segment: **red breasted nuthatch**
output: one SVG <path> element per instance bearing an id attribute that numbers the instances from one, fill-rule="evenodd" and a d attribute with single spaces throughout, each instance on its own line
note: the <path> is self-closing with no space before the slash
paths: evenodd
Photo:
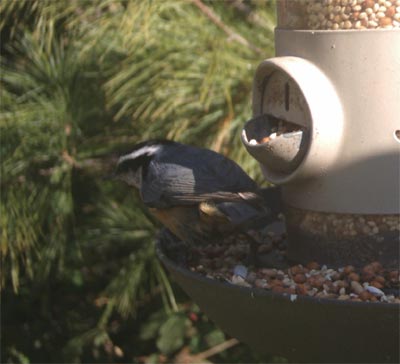
<path id="1" fill-rule="evenodd" d="M 262 219 L 269 220 L 269 214 L 265 207 L 257 185 L 235 162 L 213 151 L 166 140 L 154 140 L 140 143 L 133 147 L 131 153 L 121 156 L 117 164 L 115 177 L 138 189 L 142 200 L 154 216 L 175 235 L 186 243 L 198 244 L 213 241 L 217 238 L 234 233 L 246 232 Z"/>

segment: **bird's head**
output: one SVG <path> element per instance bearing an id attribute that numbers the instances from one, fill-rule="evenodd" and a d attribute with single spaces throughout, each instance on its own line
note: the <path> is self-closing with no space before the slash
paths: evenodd
<path id="1" fill-rule="evenodd" d="M 174 143 L 167 140 L 148 140 L 150 141 L 145 141 L 134 146 L 129 153 L 122 155 L 118 160 L 116 169 L 113 176 L 116 179 L 124 181 L 129 185 L 137 188 L 141 188 L 142 179 L 143 175 L 152 159 L 158 154 L 162 152 L 167 146 Z"/>

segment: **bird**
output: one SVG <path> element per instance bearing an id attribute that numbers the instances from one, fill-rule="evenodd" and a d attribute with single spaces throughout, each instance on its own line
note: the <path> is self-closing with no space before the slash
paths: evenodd
<path id="1" fill-rule="evenodd" d="M 221 154 L 208 149 L 184 144 L 170 140 L 160 139 L 144 141 L 133 146 L 130 152 L 119 157 L 114 173 L 113 178 L 122 181 L 138 190 L 141 200 L 155 218 L 179 239 L 192 246 L 209 243 L 233 234 L 245 234 L 250 240 L 250 260 L 256 265 L 256 253 L 258 242 L 248 232 L 261 222 L 268 223 L 272 215 L 266 206 L 258 185 L 237 163 Z"/>

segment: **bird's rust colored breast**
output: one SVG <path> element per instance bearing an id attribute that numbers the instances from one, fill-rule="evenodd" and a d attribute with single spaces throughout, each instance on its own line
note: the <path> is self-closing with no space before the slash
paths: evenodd
<path id="1" fill-rule="evenodd" d="M 160 209 L 150 208 L 149 211 L 165 226 L 173 233 L 177 236 L 183 240 L 185 240 L 189 237 L 187 235 L 188 231 L 186 231 L 187 227 L 195 230 L 199 223 L 198 205 L 194 206 L 180 206 L 164 209 Z"/>

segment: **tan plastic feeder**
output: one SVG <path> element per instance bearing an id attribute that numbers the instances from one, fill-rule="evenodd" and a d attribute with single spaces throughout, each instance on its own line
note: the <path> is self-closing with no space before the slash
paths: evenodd
<path id="1" fill-rule="evenodd" d="M 306 263 L 312 260 L 336 266 L 351 264 L 360 266 L 375 260 L 381 261 L 386 267 L 397 267 L 399 263 L 400 219 L 400 2 L 395 0 L 387 1 L 357 0 L 293 1 L 278 1 L 278 26 L 275 32 L 276 57 L 263 61 L 257 69 L 253 86 L 253 119 L 247 122 L 242 133 L 242 140 L 250 154 L 259 161 L 266 180 L 282 186 L 289 243 L 288 256 L 293 262 Z"/>

